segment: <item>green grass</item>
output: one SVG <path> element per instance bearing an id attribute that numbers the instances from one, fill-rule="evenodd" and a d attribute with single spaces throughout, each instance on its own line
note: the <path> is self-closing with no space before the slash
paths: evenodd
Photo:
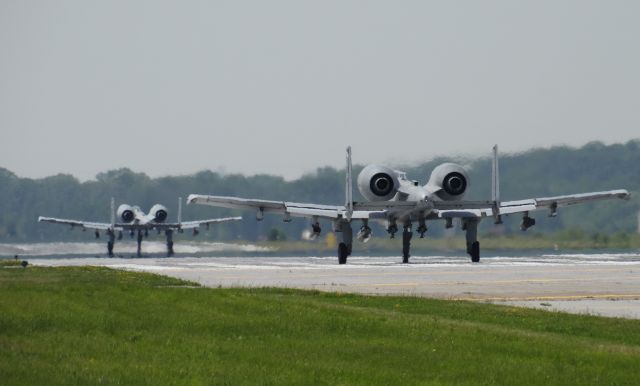
<path id="1" fill-rule="evenodd" d="M 376 297 L 282 289 L 209 289 L 168 277 L 98 268 L 21 268 L 14 265 L 0 265 L 0 384 L 398 384 L 571 384 L 637 384 L 640 377 L 640 321 L 581 316 L 483 304 L 404 297 Z"/>

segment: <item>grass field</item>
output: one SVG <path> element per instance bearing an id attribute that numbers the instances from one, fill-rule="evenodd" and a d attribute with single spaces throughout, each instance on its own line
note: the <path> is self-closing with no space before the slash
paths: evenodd
<path id="1" fill-rule="evenodd" d="M 492 305 L 405 297 L 375 297 L 281 289 L 209 289 L 168 277 L 98 268 L 21 268 L 8 263 L 0 264 L 0 384 L 274 384 L 498 384 L 637 385 L 640 381 L 640 321 L 574 315 Z"/>

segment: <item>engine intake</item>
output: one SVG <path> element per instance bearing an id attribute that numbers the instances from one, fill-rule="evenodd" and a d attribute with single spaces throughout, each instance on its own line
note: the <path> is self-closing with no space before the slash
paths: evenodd
<path id="1" fill-rule="evenodd" d="M 119 206 L 117 211 L 117 215 L 123 222 L 128 223 L 132 222 L 134 220 L 135 216 L 133 209 L 130 205 L 123 204 Z"/>
<path id="2" fill-rule="evenodd" d="M 469 178 L 465 169 L 460 165 L 452 163 L 445 163 L 438 166 L 433 170 L 426 186 L 430 190 L 436 194 L 440 199 L 448 201 L 462 199 L 469 185 Z"/>
<path id="3" fill-rule="evenodd" d="M 467 185 L 466 178 L 460 173 L 456 172 L 452 172 L 445 177 L 443 181 L 443 188 L 445 191 L 447 193 L 454 196 L 459 195 L 464 193 L 466 189 L 466 183 Z"/>
<path id="4" fill-rule="evenodd" d="M 156 204 L 151 208 L 150 212 L 154 217 L 154 221 L 159 223 L 163 222 L 167 219 L 168 213 L 167 208 L 162 205 L 158 204 Z"/>
<path id="5" fill-rule="evenodd" d="M 362 170 L 358 176 L 358 188 L 361 194 L 369 201 L 384 201 L 389 200 L 395 196 L 399 186 L 398 178 L 396 172 L 389 168 L 375 165 L 369 165 Z"/>
<path id="6" fill-rule="evenodd" d="M 389 174 L 383 173 L 378 173 L 371 178 L 370 183 L 370 188 L 371 192 L 378 196 L 382 197 L 387 195 L 393 190 L 394 186 L 394 182 L 392 178 Z"/>

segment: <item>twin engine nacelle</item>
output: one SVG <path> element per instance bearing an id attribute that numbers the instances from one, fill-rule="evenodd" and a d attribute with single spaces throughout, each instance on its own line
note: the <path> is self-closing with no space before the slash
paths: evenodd
<path id="1" fill-rule="evenodd" d="M 420 187 L 413 181 L 407 180 L 405 174 L 386 167 L 377 165 L 370 165 L 364 168 L 358 176 L 357 182 L 360 193 L 369 201 L 388 201 L 395 197 L 399 190 L 407 195 L 421 197 L 435 195 L 438 199 L 449 201 L 462 199 L 469 186 L 469 179 L 467 171 L 460 165 L 452 163 L 443 163 L 435 168 L 432 172 L 428 182 L 424 187 Z"/>
<path id="2" fill-rule="evenodd" d="M 136 217 L 136 212 L 140 216 L 144 215 L 141 211 L 139 207 L 133 207 L 127 204 L 123 204 L 118 207 L 117 212 L 117 217 L 125 223 L 130 223 L 134 221 Z M 152 216 L 154 221 L 159 223 L 163 222 L 167 219 L 168 213 L 167 209 L 164 205 L 156 204 L 151 209 L 147 217 Z"/>
<path id="3" fill-rule="evenodd" d="M 167 208 L 164 206 L 159 204 L 155 204 L 151 209 L 149 213 L 150 214 L 154 217 L 154 221 L 159 223 L 163 222 L 167 219 L 168 213 Z"/>
<path id="4" fill-rule="evenodd" d="M 433 192 L 441 199 L 447 201 L 462 199 L 470 183 L 468 175 L 465 169 L 460 165 L 452 163 L 445 163 L 436 167 L 432 172 L 426 187 L 429 191 Z"/>
<path id="5" fill-rule="evenodd" d="M 128 223 L 132 222 L 135 218 L 135 215 L 133 207 L 129 205 L 123 204 L 118 207 L 117 213 L 117 217 L 121 219 L 123 222 Z"/>
<path id="6" fill-rule="evenodd" d="M 357 180 L 358 188 L 361 194 L 369 201 L 385 201 L 389 200 L 395 196 L 400 186 L 397 174 L 397 172 L 387 167 L 375 165 L 367 165 L 360 173 Z"/>

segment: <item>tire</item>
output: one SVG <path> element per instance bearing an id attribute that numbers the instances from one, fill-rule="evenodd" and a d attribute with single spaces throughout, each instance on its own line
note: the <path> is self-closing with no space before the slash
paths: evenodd
<path id="1" fill-rule="evenodd" d="M 344 243 L 340 243 L 338 247 L 338 260 L 339 264 L 346 264 L 349 250 L 348 246 Z"/>
<path id="2" fill-rule="evenodd" d="M 480 245 L 478 241 L 474 241 L 476 242 L 473 242 L 470 249 L 471 249 L 470 253 L 472 262 L 476 263 L 480 261 Z"/>
<path id="3" fill-rule="evenodd" d="M 410 243 L 412 236 L 412 232 L 405 229 L 403 232 L 403 250 L 402 252 L 403 258 L 402 262 L 406 264 L 407 263 L 409 262 L 410 252 Z"/>

